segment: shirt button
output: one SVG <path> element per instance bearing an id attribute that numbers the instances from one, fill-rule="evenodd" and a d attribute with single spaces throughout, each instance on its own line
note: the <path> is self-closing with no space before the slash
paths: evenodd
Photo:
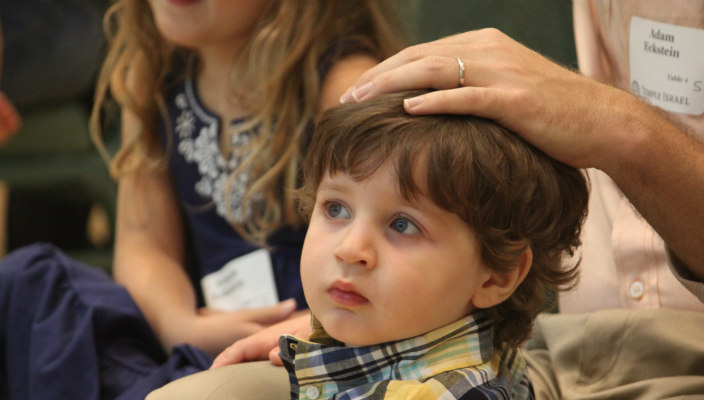
<path id="1" fill-rule="evenodd" d="M 320 391 L 317 387 L 313 386 L 309 386 L 306 390 L 306 395 L 311 399 L 317 399 L 320 395 Z"/>
<path id="2" fill-rule="evenodd" d="M 642 298 L 644 294 L 644 284 L 639 280 L 635 280 L 630 286 L 629 291 L 630 295 L 633 299 L 638 300 Z"/>

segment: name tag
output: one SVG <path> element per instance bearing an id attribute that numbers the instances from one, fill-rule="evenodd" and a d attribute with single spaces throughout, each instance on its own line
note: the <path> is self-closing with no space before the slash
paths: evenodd
<path id="1" fill-rule="evenodd" d="M 267 250 L 261 249 L 237 258 L 227 263 L 219 270 L 209 274 L 201 279 L 201 285 L 206 305 L 211 308 L 227 311 L 274 305 L 279 301 L 275 283 L 270 255 Z"/>
<path id="2" fill-rule="evenodd" d="M 633 16 L 631 19 L 629 45 L 631 91 L 645 101 L 668 111 L 693 115 L 704 114 L 704 30 L 662 23 Z"/>

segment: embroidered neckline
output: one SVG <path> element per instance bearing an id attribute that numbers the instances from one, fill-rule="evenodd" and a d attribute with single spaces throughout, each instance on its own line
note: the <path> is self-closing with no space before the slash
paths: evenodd
<path id="1" fill-rule="evenodd" d="M 232 172 L 243 163 L 248 155 L 241 147 L 251 142 L 253 131 L 242 132 L 233 137 L 231 155 L 227 160 L 223 157 L 220 145 L 220 129 L 221 118 L 205 108 L 200 101 L 192 71 L 192 62 L 188 76 L 183 85 L 183 90 L 179 91 L 174 100 L 177 111 L 175 130 L 176 150 L 188 164 L 196 164 L 200 178 L 193 187 L 194 192 L 214 205 L 218 215 L 236 223 L 242 223 L 251 213 L 250 206 L 243 210 L 242 202 L 249 178 L 248 171 L 243 171 L 232 177 Z M 239 119 L 232 122 L 231 125 L 243 121 Z"/>

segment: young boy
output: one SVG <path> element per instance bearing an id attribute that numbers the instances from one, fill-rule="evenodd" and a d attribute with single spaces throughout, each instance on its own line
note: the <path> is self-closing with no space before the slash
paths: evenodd
<path id="1" fill-rule="evenodd" d="M 308 342 L 286 335 L 280 339 L 281 356 L 290 375 L 292 397 L 303 399 L 439 399 L 528 399 L 534 396 L 518 347 L 530 333 L 533 316 L 544 307 L 544 293 L 573 285 L 578 266 L 563 267 L 562 258 L 579 246 L 579 234 L 589 195 L 586 180 L 582 172 L 553 160 L 492 121 L 464 116 L 410 116 L 402 110 L 402 100 L 419 93 L 398 93 L 362 103 L 349 103 L 325 113 L 317 128 L 304 170 L 304 185 L 299 194 L 303 207 L 311 216 L 302 256 L 301 271 L 304 291 L 313 316 L 313 333 Z"/>

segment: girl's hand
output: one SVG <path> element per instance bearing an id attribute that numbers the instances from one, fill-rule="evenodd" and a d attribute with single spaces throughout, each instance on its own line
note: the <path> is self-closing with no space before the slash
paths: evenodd
<path id="1" fill-rule="evenodd" d="M 283 365 L 279 356 L 278 342 L 279 338 L 282 334 L 290 334 L 299 337 L 307 338 L 311 334 L 310 321 L 310 314 L 305 314 L 271 326 L 243 339 L 237 341 L 220 353 L 212 364 L 211 369 L 242 362 L 262 360 L 269 358 L 271 362 L 277 365 Z"/>
<path id="2" fill-rule="evenodd" d="M 613 124 L 638 102 L 633 96 L 595 81 L 562 67 L 517 42 L 495 29 L 485 29 L 451 36 L 432 42 L 409 47 L 364 73 L 355 84 L 340 98 L 341 102 L 367 99 L 383 93 L 412 89 L 436 89 L 436 91 L 405 101 L 404 107 L 410 114 L 470 114 L 493 119 L 517 133 L 552 157 L 576 167 L 602 166 L 606 157 L 614 156 L 612 150 L 619 139 L 612 136 Z M 459 57 L 464 62 L 464 86 L 459 85 Z"/>
<path id="3" fill-rule="evenodd" d="M 199 308 L 197 315 L 178 321 L 178 319 L 171 320 L 170 329 L 174 330 L 170 335 L 165 347 L 169 348 L 174 345 L 184 342 L 193 344 L 212 354 L 217 354 L 234 341 L 256 334 L 268 327 L 286 320 L 296 314 L 296 302 L 292 298 L 271 306 L 232 311 L 225 311 L 209 308 Z"/>

